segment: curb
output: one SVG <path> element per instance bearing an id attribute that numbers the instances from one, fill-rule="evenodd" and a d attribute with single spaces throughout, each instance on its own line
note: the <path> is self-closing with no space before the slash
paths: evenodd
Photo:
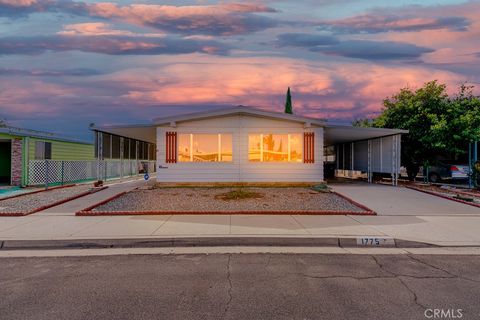
<path id="1" fill-rule="evenodd" d="M 451 197 L 446 196 L 432 191 L 426 190 L 419 188 L 411 186 L 406 186 L 406 188 L 414 190 L 428 194 L 453 201 L 469 205 L 475 207 L 480 208 L 480 204 L 474 203 Z"/>
<path id="2" fill-rule="evenodd" d="M 186 247 L 222 247 L 245 246 L 288 247 L 325 247 L 348 248 L 371 248 L 375 247 L 392 248 L 417 248 L 440 247 L 440 246 L 424 243 L 387 238 L 392 240 L 389 244 L 378 246 L 370 246 L 358 245 L 355 238 L 339 238 L 335 237 L 325 238 L 300 238 L 278 237 L 199 237 L 201 238 L 188 237 L 184 238 L 137 239 L 103 239 L 81 240 L 8 240 L 0 241 L 0 250 L 40 250 L 63 249 L 89 249 L 112 248 L 163 248 Z"/>
<path id="3" fill-rule="evenodd" d="M 24 216 L 39 212 L 47 209 L 53 207 L 57 206 L 76 199 L 101 191 L 109 187 L 107 186 L 103 186 L 105 187 L 98 188 L 78 194 L 68 198 L 51 203 L 34 209 L 30 211 L 26 212 L 18 212 L 0 213 L 0 217 L 15 217 Z"/>
<path id="4" fill-rule="evenodd" d="M 210 212 L 200 211 L 92 211 L 93 209 L 118 198 L 129 192 L 124 191 L 99 202 L 75 213 L 76 216 L 114 216 L 137 215 L 201 215 L 205 214 L 214 215 L 223 215 L 227 214 L 232 215 L 247 215 L 251 214 L 260 215 L 376 215 L 376 212 L 361 204 L 345 196 L 334 191 L 330 192 L 344 199 L 354 205 L 364 210 L 365 211 L 260 211 L 214 211 Z"/>

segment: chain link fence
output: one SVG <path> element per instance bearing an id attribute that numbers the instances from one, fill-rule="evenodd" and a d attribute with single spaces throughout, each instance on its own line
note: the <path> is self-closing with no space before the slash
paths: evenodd
<path id="1" fill-rule="evenodd" d="M 75 183 L 88 181 L 101 180 L 106 181 L 111 179 L 115 179 L 133 176 L 141 174 L 155 172 L 156 165 L 156 161 L 119 160 L 94 160 L 84 161 L 80 160 L 76 161 L 48 160 L 30 160 L 29 164 L 27 182 L 27 186 L 50 185 L 62 185 L 66 183 Z"/>

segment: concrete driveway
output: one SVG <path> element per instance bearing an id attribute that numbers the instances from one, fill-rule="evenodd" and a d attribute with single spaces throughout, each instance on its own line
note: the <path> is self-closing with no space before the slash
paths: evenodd
<path id="1" fill-rule="evenodd" d="M 336 183 L 330 185 L 335 191 L 348 197 L 364 205 L 373 210 L 379 215 L 410 215 L 414 216 L 437 215 L 480 215 L 480 208 L 431 195 L 414 190 L 399 186 L 395 187 L 386 185 L 363 183 Z"/>

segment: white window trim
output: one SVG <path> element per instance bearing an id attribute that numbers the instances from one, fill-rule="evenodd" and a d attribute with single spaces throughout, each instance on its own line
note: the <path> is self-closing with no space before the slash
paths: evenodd
<path id="1" fill-rule="evenodd" d="M 291 145 L 292 135 L 298 135 L 303 136 L 304 132 L 284 133 L 270 133 L 273 135 L 287 135 L 287 147 L 288 157 L 287 161 L 264 161 L 264 156 L 263 139 L 265 134 L 261 133 L 255 133 L 251 132 L 247 134 L 247 140 L 249 140 L 249 136 L 252 135 L 260 135 L 260 161 L 256 161 L 248 159 L 248 162 L 256 163 L 260 162 L 271 163 L 291 163 L 296 164 L 301 162 L 293 161 L 291 159 Z M 303 143 L 301 143 L 301 154 L 303 158 L 304 148 Z M 250 146 L 247 147 L 250 148 Z"/>
<path id="2" fill-rule="evenodd" d="M 183 132 L 178 132 L 178 135 L 189 135 L 189 155 L 190 161 L 180 161 L 180 153 L 179 144 L 180 138 L 177 139 L 177 163 L 181 163 L 185 164 L 190 163 L 223 163 L 227 164 L 229 163 L 233 163 L 233 155 L 234 151 L 233 140 L 234 136 L 233 133 L 228 132 L 216 133 L 211 133 L 197 132 L 191 133 Z M 193 139 L 195 134 L 200 135 L 213 135 L 217 134 L 217 155 L 218 161 L 214 161 L 196 162 L 193 161 Z M 223 160 L 222 156 L 222 148 L 221 150 L 222 145 L 221 141 L 222 139 L 222 135 L 232 135 L 232 160 Z"/>
<path id="3" fill-rule="evenodd" d="M 52 152 L 53 146 L 53 145 L 51 142 L 47 141 L 35 141 L 35 150 L 34 155 L 36 160 L 51 160 L 53 151 Z M 50 144 L 50 159 L 46 159 L 46 145 L 47 143 Z M 37 146 L 40 145 L 41 145 L 41 157 L 39 158 L 37 158 Z"/>

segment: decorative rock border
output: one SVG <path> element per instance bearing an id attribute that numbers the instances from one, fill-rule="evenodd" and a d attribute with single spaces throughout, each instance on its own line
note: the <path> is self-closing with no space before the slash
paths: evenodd
<path id="1" fill-rule="evenodd" d="M 223 215 L 227 214 L 232 215 L 308 215 L 376 215 L 376 212 L 361 204 L 345 196 L 334 191 L 332 193 L 342 198 L 356 206 L 364 210 L 365 211 L 261 211 L 263 210 L 255 211 L 213 211 L 209 212 L 201 211 L 93 211 L 93 209 L 120 197 L 126 194 L 128 192 L 122 192 L 84 209 L 75 213 L 78 216 L 110 216 L 141 215 L 201 215 L 205 214 L 212 215 Z"/>
<path id="2" fill-rule="evenodd" d="M 49 208 L 60 205 L 67 202 L 74 200 L 87 195 L 93 194 L 102 190 L 103 190 L 109 187 L 105 186 L 100 188 L 96 188 L 92 190 L 86 191 L 76 195 L 42 206 L 30 211 L 26 212 L 12 212 L 0 213 L 0 217 L 13 217 L 24 216 L 48 209 Z M 47 191 L 51 191 L 57 189 L 76 186 L 74 185 L 67 185 L 69 186 L 64 186 L 52 188 L 47 190 L 42 190 L 35 192 L 19 195 L 13 196 L 8 198 L 9 199 L 19 196 Z M 6 198 L 0 200 L 5 200 Z"/>
<path id="3" fill-rule="evenodd" d="M 412 186 L 406 186 L 406 188 L 414 190 L 425 193 L 442 198 L 461 203 L 480 208 L 480 204 L 466 201 L 452 197 L 447 196 L 433 191 L 427 190 L 420 188 Z M 465 194 L 463 191 L 461 194 Z"/>

